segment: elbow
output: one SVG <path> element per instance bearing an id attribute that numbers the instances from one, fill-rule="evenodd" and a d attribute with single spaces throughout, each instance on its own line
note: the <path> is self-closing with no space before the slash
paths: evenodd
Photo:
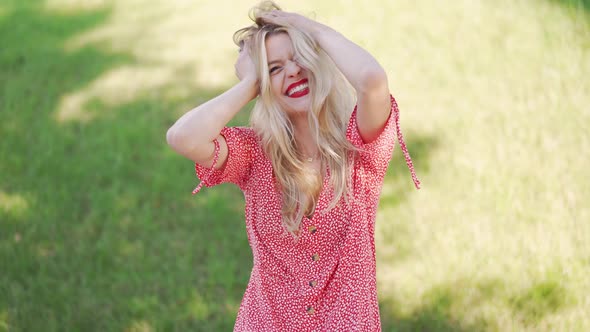
<path id="1" fill-rule="evenodd" d="M 177 143 L 177 136 L 175 132 L 174 127 L 170 127 L 172 128 L 169 128 L 166 134 L 166 140 L 169 146 L 174 147 Z"/>
<path id="2" fill-rule="evenodd" d="M 206 141 L 197 136 L 192 135 L 174 126 L 170 127 L 166 134 L 166 140 L 169 146 L 175 151 L 179 154 L 184 156 L 192 160 L 196 160 L 203 159 L 202 155 L 207 154 L 207 146 Z"/>
<path id="3" fill-rule="evenodd" d="M 166 134 L 166 140 L 169 146 L 174 150 L 180 153 L 184 150 L 186 149 L 186 139 L 182 133 L 178 131 L 178 129 L 173 126 L 173 127 L 169 128 Z"/>

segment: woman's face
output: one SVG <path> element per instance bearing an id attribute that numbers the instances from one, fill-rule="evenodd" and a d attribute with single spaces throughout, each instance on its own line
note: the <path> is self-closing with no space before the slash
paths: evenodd
<path id="1" fill-rule="evenodd" d="M 279 33 L 267 37 L 265 44 L 266 48 L 271 88 L 271 92 L 283 109 L 290 114 L 303 112 L 307 112 L 310 108 L 311 101 L 308 84 L 308 71 L 298 65 L 296 61 L 291 39 L 287 33 Z"/>

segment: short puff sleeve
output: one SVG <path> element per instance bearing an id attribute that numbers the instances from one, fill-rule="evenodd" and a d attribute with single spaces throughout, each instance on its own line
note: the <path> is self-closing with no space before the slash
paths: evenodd
<path id="1" fill-rule="evenodd" d="M 399 123 L 399 109 L 394 97 L 390 95 L 391 105 L 390 114 L 384 128 L 377 138 L 373 141 L 368 143 L 364 143 L 358 129 L 357 118 L 357 105 L 352 112 L 347 129 L 347 138 L 353 145 L 359 149 L 360 160 L 364 165 L 368 169 L 375 172 L 380 176 L 384 176 L 387 170 L 388 165 L 391 159 L 396 139 L 398 140 L 416 188 L 420 189 L 420 182 L 416 176 L 412 161 L 406 147 Z"/>
<path id="2" fill-rule="evenodd" d="M 228 155 L 225 164 L 219 169 L 214 169 L 217 163 L 219 151 L 219 143 L 215 141 L 216 147 L 215 151 L 214 164 L 210 167 L 205 167 L 195 162 L 195 169 L 197 177 L 202 181 L 192 194 L 198 193 L 203 185 L 210 187 L 223 183 L 234 183 L 243 190 L 246 186 L 249 179 L 249 175 L 252 168 L 254 149 L 259 145 L 257 136 L 252 128 L 242 127 L 224 127 L 220 134 L 226 139 L 228 150 Z"/>

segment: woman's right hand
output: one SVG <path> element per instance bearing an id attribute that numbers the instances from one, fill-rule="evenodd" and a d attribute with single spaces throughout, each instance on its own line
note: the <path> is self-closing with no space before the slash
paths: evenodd
<path id="1" fill-rule="evenodd" d="M 219 169 L 225 164 L 229 151 L 224 136 L 219 134 L 232 118 L 259 94 L 258 82 L 255 65 L 248 52 L 248 47 L 243 47 L 235 64 L 235 74 L 241 81 L 226 91 L 189 111 L 179 118 L 176 122 L 168 131 L 166 137 L 167 141 L 172 148 L 180 154 L 206 167 L 210 167 L 213 165 L 215 146 L 214 142 L 217 138 L 220 146 L 219 158 L 215 167 Z"/>
<path id="2" fill-rule="evenodd" d="M 242 81 L 247 79 L 254 82 L 258 81 L 255 65 L 249 53 L 249 45 L 248 41 L 243 41 L 240 47 L 239 55 L 234 66 L 235 68 L 235 73 L 238 79 Z"/>

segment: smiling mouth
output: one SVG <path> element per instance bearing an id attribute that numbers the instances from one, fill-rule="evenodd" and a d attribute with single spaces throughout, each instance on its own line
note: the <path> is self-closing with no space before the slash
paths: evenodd
<path id="1" fill-rule="evenodd" d="M 291 85 L 289 87 L 287 90 L 286 95 L 291 98 L 298 98 L 306 95 L 310 92 L 309 91 L 308 79 L 304 79 Z"/>

